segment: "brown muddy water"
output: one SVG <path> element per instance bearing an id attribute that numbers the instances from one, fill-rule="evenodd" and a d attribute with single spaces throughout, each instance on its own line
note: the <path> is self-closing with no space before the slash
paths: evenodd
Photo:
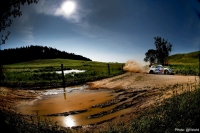
<path id="1" fill-rule="evenodd" d="M 102 108 L 100 107 L 92 108 L 92 106 L 101 103 L 114 99 L 120 92 L 116 93 L 112 92 L 113 91 L 101 90 L 85 90 L 84 87 L 80 87 L 82 88 L 69 88 L 71 89 L 65 88 L 66 89 L 59 88 L 61 89 L 56 89 L 46 90 L 38 100 L 34 100 L 31 102 L 23 102 L 16 106 L 16 111 L 25 114 L 30 115 L 35 114 L 36 109 L 43 120 L 45 117 L 50 119 L 52 123 L 57 122 L 59 123 L 57 124 L 65 127 L 82 126 L 83 126 L 96 123 L 99 122 L 113 118 L 132 111 L 132 108 L 123 109 L 116 112 L 101 116 L 97 118 L 88 118 L 88 116 L 99 113 L 103 111 L 111 110 L 111 109 L 115 107 L 120 104 L 116 104 L 106 107 Z M 70 115 L 66 116 L 45 116 L 43 115 L 60 113 L 78 110 L 84 110 L 82 109 L 87 109 L 87 111 L 77 114 Z"/>

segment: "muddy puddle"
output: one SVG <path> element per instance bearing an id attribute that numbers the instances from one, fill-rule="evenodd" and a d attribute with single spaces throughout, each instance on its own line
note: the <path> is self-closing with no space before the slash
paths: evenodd
<path id="1" fill-rule="evenodd" d="M 71 70 L 65 70 L 63 71 L 65 76 L 65 74 L 74 73 L 82 73 L 86 71 L 87 70 L 79 70 L 73 69 Z M 61 71 L 56 71 L 56 73 L 61 74 L 63 72 Z"/>
<path id="2" fill-rule="evenodd" d="M 125 92 L 121 91 L 117 92 L 104 90 L 85 90 L 86 87 L 83 86 L 78 88 L 57 89 L 45 90 L 42 95 L 37 99 L 39 100 L 34 100 L 30 102 L 22 102 L 16 106 L 16 111 L 26 115 L 32 115 L 36 114 L 36 109 L 43 120 L 45 117 L 50 119 L 52 123 L 56 122 L 60 125 L 65 127 L 82 126 L 99 123 L 105 121 L 132 111 L 132 108 L 125 108 L 117 109 L 115 108 L 124 103 L 129 101 L 129 99 L 119 99 L 119 97 Z"/>

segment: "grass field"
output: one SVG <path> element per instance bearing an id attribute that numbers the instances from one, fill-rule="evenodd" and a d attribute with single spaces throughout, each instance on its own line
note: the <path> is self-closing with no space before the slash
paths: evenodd
<path id="1" fill-rule="evenodd" d="M 200 65 L 199 63 L 200 61 L 200 51 L 195 51 L 197 52 L 193 52 L 185 54 L 177 54 L 173 55 L 168 58 L 170 64 L 170 68 L 172 68 L 174 70 L 175 74 L 188 75 L 200 75 L 200 67 L 199 69 Z"/>
<path id="2" fill-rule="evenodd" d="M 66 59 L 40 59 L 31 61 L 27 62 L 23 62 L 9 65 L 4 65 L 4 70 L 6 77 L 6 82 L 3 82 L 4 86 L 20 87 L 35 86 L 40 86 L 41 88 L 45 86 L 48 87 L 58 87 L 62 85 L 62 75 L 54 72 L 61 70 L 61 64 L 63 64 L 65 70 L 75 69 L 82 70 L 86 70 L 86 72 L 82 73 L 67 74 L 65 77 L 66 85 L 74 85 L 81 84 L 87 82 L 109 77 L 121 74 L 125 72 L 123 69 L 123 63 L 109 63 L 110 69 L 110 75 L 108 68 L 108 63 L 90 61 L 74 60 Z M 186 54 L 177 54 L 173 55 L 168 58 L 170 65 L 169 67 L 173 70 L 175 74 L 188 75 L 200 75 L 199 62 L 199 51 L 195 51 L 197 52 L 193 52 Z"/>
<path id="3" fill-rule="evenodd" d="M 35 60 L 27 62 L 18 63 L 4 66 L 4 70 L 6 77 L 6 83 L 5 81 L 4 85 L 20 86 L 22 87 L 25 86 L 52 86 L 57 87 L 62 85 L 62 75 L 55 72 L 61 70 L 61 64 L 63 64 L 65 70 L 77 69 L 80 70 L 86 70 L 86 72 L 82 73 L 77 73 L 67 74 L 65 75 L 65 79 L 66 85 L 75 85 L 87 82 L 88 81 L 92 81 L 121 74 L 124 73 L 123 68 L 124 64 L 120 63 L 109 63 L 109 69 L 108 67 L 108 63 L 90 61 L 72 60 L 66 59 L 38 59 L 40 60 Z"/>
<path id="4" fill-rule="evenodd" d="M 195 51 L 197 52 L 193 52 L 184 54 L 179 54 L 171 55 L 169 58 L 170 63 L 190 63 L 194 64 L 199 63 L 199 57 L 200 51 Z"/>

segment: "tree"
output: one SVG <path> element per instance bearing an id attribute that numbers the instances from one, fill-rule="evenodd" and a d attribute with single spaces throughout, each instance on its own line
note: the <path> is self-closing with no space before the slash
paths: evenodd
<path id="1" fill-rule="evenodd" d="M 28 5 L 32 3 L 38 3 L 39 0 L 1 0 L 0 3 L 0 32 L 6 31 L 5 30 L 6 28 L 11 26 L 11 25 L 13 21 L 12 19 L 18 17 L 19 17 L 23 14 L 22 13 L 20 10 L 20 6 L 26 4 L 24 3 L 28 3 Z M 1 44 L 5 44 L 6 39 L 7 40 L 10 33 L 8 30 L 7 35 L 5 35 L 5 38 L 2 34 L 1 39 Z"/>
<path id="2" fill-rule="evenodd" d="M 1 52 L 1 45 L 6 43 L 5 42 L 7 39 L 8 41 L 8 36 L 10 35 L 10 31 L 8 31 L 6 35 L 3 35 L 2 31 L 3 32 L 4 32 L 6 28 L 11 26 L 12 23 L 14 18 L 19 17 L 23 14 L 22 13 L 20 10 L 21 5 L 25 5 L 23 4 L 28 3 L 28 5 L 32 3 L 38 3 L 39 0 L 0 0 L 0 32 L 2 35 L 1 34 L 0 51 L 0 58 L 4 57 L 3 56 Z M 2 71 L 3 65 L 2 67 L 1 58 L 0 61 L 0 84 L 2 80 L 2 75 L 3 75 Z"/>
<path id="3" fill-rule="evenodd" d="M 145 62 L 149 61 L 151 62 L 155 62 L 159 63 L 164 64 L 165 59 L 166 60 L 170 53 L 172 49 L 172 44 L 163 38 L 159 37 L 154 37 L 155 41 L 154 43 L 156 47 L 156 50 L 152 49 L 149 49 L 145 54 L 146 57 L 144 59 Z"/>
<path id="4" fill-rule="evenodd" d="M 145 61 L 148 62 L 146 61 L 155 62 L 156 56 L 156 50 L 152 49 L 149 49 L 145 54 L 146 58 L 145 56 L 144 61 Z"/>

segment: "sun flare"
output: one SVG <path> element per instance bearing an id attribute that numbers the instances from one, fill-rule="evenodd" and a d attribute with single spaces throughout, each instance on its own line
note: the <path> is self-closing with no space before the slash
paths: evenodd
<path id="1" fill-rule="evenodd" d="M 75 3 L 71 1 L 68 1 L 64 2 L 62 6 L 62 10 L 68 15 L 72 14 L 74 12 L 75 8 Z"/>
<path id="2" fill-rule="evenodd" d="M 76 125 L 76 123 L 74 121 L 73 116 L 69 116 L 65 117 L 65 120 L 64 120 L 66 127 L 71 127 Z"/>

